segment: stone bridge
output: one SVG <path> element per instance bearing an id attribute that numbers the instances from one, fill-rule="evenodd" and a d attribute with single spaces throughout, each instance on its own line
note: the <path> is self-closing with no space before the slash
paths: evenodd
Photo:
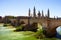
<path id="1" fill-rule="evenodd" d="M 45 17 L 47 18 L 33 18 L 27 19 L 29 18 L 24 19 L 20 19 L 20 21 L 24 21 L 26 25 L 27 23 L 28 25 L 28 22 L 31 24 L 35 22 L 37 23 L 41 23 L 39 24 L 46 28 L 46 34 L 50 36 L 52 36 L 56 34 L 56 28 L 60 26 L 61 26 L 61 18 L 56 19 L 58 18 L 49 18 Z M 14 22 L 14 21 L 13 20 L 13 22 Z"/>
<path id="2" fill-rule="evenodd" d="M 56 32 L 56 28 L 60 26 L 61 26 L 61 19 L 50 19 L 48 20 L 47 21 L 47 25 L 48 23 L 47 28 L 47 34 L 51 36 L 55 36 Z"/>
<path id="3" fill-rule="evenodd" d="M 45 29 L 46 31 L 46 35 L 51 36 L 51 37 L 56 35 L 56 28 L 60 26 L 61 26 L 61 19 L 54 18 L 56 19 L 52 18 L 46 18 L 42 19 L 30 19 L 30 21 L 31 23 L 36 22 L 41 24 L 39 25 L 43 25 L 41 26 L 47 28 Z"/>

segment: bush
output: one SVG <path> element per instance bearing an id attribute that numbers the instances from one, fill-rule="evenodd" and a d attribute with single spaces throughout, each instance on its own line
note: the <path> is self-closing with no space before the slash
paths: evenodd
<path id="1" fill-rule="evenodd" d="M 36 33 L 36 37 L 39 39 L 45 38 L 45 35 L 43 34 L 43 30 L 39 29 Z"/>
<path id="2" fill-rule="evenodd" d="M 23 29 L 23 25 L 19 25 L 21 26 L 17 26 L 15 31 L 22 31 Z"/>
<path id="3" fill-rule="evenodd" d="M 5 24 L 2 26 L 6 27 L 9 25 Z"/>
<path id="4" fill-rule="evenodd" d="M 23 30 L 26 31 L 31 31 L 36 32 L 38 28 L 36 23 L 32 23 L 34 24 L 29 24 L 31 25 L 28 24 L 23 27 Z"/>
<path id="5" fill-rule="evenodd" d="M 5 27 L 8 26 L 4 24 L 3 26 Z"/>
<path id="6" fill-rule="evenodd" d="M 23 25 L 23 24 L 20 26 L 16 27 L 16 31 L 31 31 L 36 32 L 38 28 L 37 25 L 37 23 L 34 23 L 30 25 L 26 24 L 28 25 Z"/>

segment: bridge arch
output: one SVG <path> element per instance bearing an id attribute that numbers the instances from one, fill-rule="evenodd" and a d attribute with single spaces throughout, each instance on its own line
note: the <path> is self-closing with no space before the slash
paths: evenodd
<path id="1" fill-rule="evenodd" d="M 36 30 L 42 30 L 42 24 L 41 23 L 37 23 L 38 29 Z"/>
<path id="2" fill-rule="evenodd" d="M 61 32 L 61 26 L 58 26 L 56 29 L 56 31 L 60 34 L 59 32 Z"/>
<path id="3" fill-rule="evenodd" d="M 57 30 L 56 29 L 61 26 L 61 25 L 55 25 L 57 26 L 52 26 L 51 28 L 47 30 L 47 35 L 49 35 L 51 37 L 55 37 L 57 32 Z"/>

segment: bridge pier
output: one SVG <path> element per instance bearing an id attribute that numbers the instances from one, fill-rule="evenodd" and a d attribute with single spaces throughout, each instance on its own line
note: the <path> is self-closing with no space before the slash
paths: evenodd
<path id="1" fill-rule="evenodd" d="M 57 36 L 56 35 L 56 28 L 46 28 L 48 29 L 44 30 L 44 32 L 43 32 L 45 36 L 49 38 Z"/>

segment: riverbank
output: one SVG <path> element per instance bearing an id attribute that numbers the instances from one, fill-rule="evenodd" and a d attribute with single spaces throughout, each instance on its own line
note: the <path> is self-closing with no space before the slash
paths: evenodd
<path id="1" fill-rule="evenodd" d="M 0 27 L 1 29 L 0 29 L 0 40 L 58 40 L 57 38 L 45 38 L 46 37 L 39 39 L 35 35 L 37 35 L 36 32 L 32 32 L 32 31 L 20 31 L 20 32 L 14 32 L 15 28 L 11 28 L 8 26 L 7 27 L 4 27 L 0 23 L 1 27 Z M 61 40 L 59 39 L 59 40 Z M 1 27 L 2 27 L 2 28 Z"/>

